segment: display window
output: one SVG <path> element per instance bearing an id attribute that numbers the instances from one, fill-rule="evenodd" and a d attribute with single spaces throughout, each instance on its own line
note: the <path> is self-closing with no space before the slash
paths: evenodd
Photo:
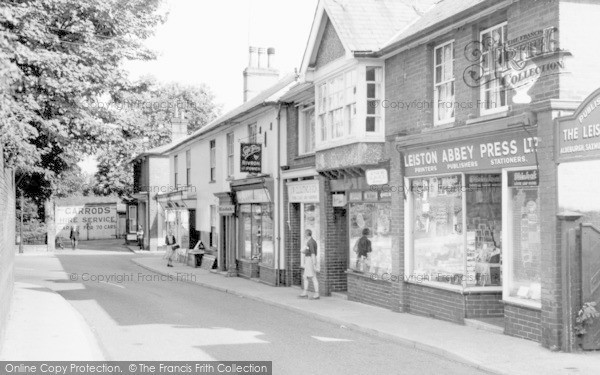
<path id="1" fill-rule="evenodd" d="M 392 239 L 390 234 L 391 220 L 391 205 L 388 203 L 370 203 L 362 202 L 349 204 L 350 221 L 349 226 L 349 242 L 350 246 L 349 257 L 350 261 L 349 266 L 350 269 L 361 272 L 368 272 L 372 274 L 380 274 L 391 273 L 392 269 L 391 253 L 392 245 Z"/>
<path id="2" fill-rule="evenodd" d="M 261 204 L 244 204 L 240 205 L 240 215 L 243 244 L 239 255 L 244 259 L 255 259 L 266 265 L 273 266 L 274 262 L 273 220 L 272 204 L 263 203 Z"/>
<path id="3" fill-rule="evenodd" d="M 409 227 L 407 260 L 409 272 L 408 281 L 448 284 L 462 287 L 479 286 L 483 287 L 500 286 L 502 282 L 501 240 L 502 236 L 502 197 L 501 174 L 453 174 L 410 179 L 410 202 L 408 206 Z"/>
<path id="4" fill-rule="evenodd" d="M 315 203 L 301 203 L 301 238 L 302 248 L 304 248 L 306 244 L 306 240 L 304 234 L 307 229 L 312 231 L 312 238 L 317 242 L 317 261 L 316 270 L 320 271 L 320 266 L 324 257 L 324 250 L 323 241 L 320 228 L 320 222 L 319 205 Z M 301 256 L 301 267 L 304 267 L 305 256 Z"/>

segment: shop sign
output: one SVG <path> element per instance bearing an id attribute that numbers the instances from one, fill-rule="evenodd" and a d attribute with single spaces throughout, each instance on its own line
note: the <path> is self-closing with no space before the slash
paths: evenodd
<path id="1" fill-rule="evenodd" d="M 558 120 L 558 132 L 557 161 L 560 162 L 581 158 L 600 157 L 600 89 L 598 89 L 581 104 L 573 116 L 566 117 Z"/>
<path id="2" fill-rule="evenodd" d="M 508 187 L 514 187 L 539 186 L 539 177 L 538 170 L 530 170 L 526 171 L 509 171 L 507 174 L 507 180 Z"/>
<path id="3" fill-rule="evenodd" d="M 482 140 L 462 141 L 449 143 L 418 149 L 399 150 L 403 153 L 403 160 L 406 176 L 412 176 L 475 171 L 483 169 L 499 169 L 513 167 L 532 166 L 536 164 L 535 151 L 538 144 L 538 138 L 530 136 L 526 132 L 512 133 L 489 136 Z"/>
<path id="4" fill-rule="evenodd" d="M 469 189 L 477 189 L 493 187 L 501 187 L 502 180 L 501 175 L 497 174 L 475 174 L 473 175 L 467 175 L 466 177 L 467 185 Z"/>
<path id="5" fill-rule="evenodd" d="M 368 192 L 364 192 L 364 200 L 367 201 L 377 201 L 378 199 L 378 192 L 376 191 L 366 191 Z"/>
<path id="6" fill-rule="evenodd" d="M 68 240 L 69 239 L 71 227 L 77 225 L 79 231 L 80 239 L 101 239 L 114 238 L 117 231 L 118 219 L 117 207 L 115 203 L 103 205 L 99 204 L 91 205 L 55 206 L 55 213 L 56 235 Z"/>
<path id="7" fill-rule="evenodd" d="M 237 202 L 242 204 L 247 203 L 261 203 L 270 202 L 269 194 L 268 194 L 266 189 L 255 189 L 251 190 L 241 190 L 236 192 L 236 198 Z"/>
<path id="8" fill-rule="evenodd" d="M 319 184 L 318 180 L 306 180 L 308 181 L 291 182 L 287 183 L 288 191 L 289 202 L 296 203 L 319 203 Z"/>
<path id="9" fill-rule="evenodd" d="M 257 173 L 261 173 L 262 169 L 262 149 L 261 144 L 255 143 L 241 143 L 240 162 L 240 172 Z"/>
<path id="10" fill-rule="evenodd" d="M 368 185 L 383 185 L 388 183 L 388 173 L 387 169 L 375 169 L 371 170 L 367 170 L 365 174 L 366 176 L 366 180 Z"/>
<path id="11" fill-rule="evenodd" d="M 392 195 L 392 192 L 390 191 L 381 191 L 380 193 L 380 197 L 382 200 L 385 199 L 391 199 Z"/>
<path id="12" fill-rule="evenodd" d="M 233 215 L 235 211 L 235 206 L 233 205 L 219 205 L 217 208 L 218 214 L 223 215 Z"/>
<path id="13" fill-rule="evenodd" d="M 350 192 L 349 195 L 349 201 L 362 201 L 362 192 Z"/>
<path id="14" fill-rule="evenodd" d="M 342 193 L 343 194 L 332 194 L 332 203 L 333 207 L 342 207 L 346 206 L 346 195 Z"/>

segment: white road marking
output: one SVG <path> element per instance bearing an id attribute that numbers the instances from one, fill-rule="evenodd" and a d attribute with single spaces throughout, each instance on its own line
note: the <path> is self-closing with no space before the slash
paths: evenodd
<path id="1" fill-rule="evenodd" d="M 124 286 L 115 284 L 108 282 L 102 281 L 98 281 L 101 283 L 103 283 L 114 286 L 121 288 L 125 288 Z"/>
<path id="2" fill-rule="evenodd" d="M 344 339 L 334 338 L 326 337 L 314 336 L 310 336 L 313 338 L 320 341 L 325 342 L 349 342 L 354 340 Z"/>

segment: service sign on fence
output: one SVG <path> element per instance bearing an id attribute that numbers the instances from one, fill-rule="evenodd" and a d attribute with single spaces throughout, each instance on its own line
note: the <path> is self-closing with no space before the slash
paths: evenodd
<path id="1" fill-rule="evenodd" d="M 93 205 L 63 206 L 55 206 L 56 235 L 61 237 L 65 240 L 69 239 L 71 227 L 76 223 L 79 229 L 79 240 L 106 239 L 115 238 L 117 231 L 117 217 L 118 217 L 116 204 L 95 204 Z"/>

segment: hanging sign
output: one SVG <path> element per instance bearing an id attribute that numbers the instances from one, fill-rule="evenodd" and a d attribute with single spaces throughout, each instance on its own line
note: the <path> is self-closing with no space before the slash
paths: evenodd
<path id="1" fill-rule="evenodd" d="M 241 143 L 240 162 L 240 171 L 250 173 L 261 173 L 262 169 L 262 149 L 261 144 L 255 143 Z"/>

